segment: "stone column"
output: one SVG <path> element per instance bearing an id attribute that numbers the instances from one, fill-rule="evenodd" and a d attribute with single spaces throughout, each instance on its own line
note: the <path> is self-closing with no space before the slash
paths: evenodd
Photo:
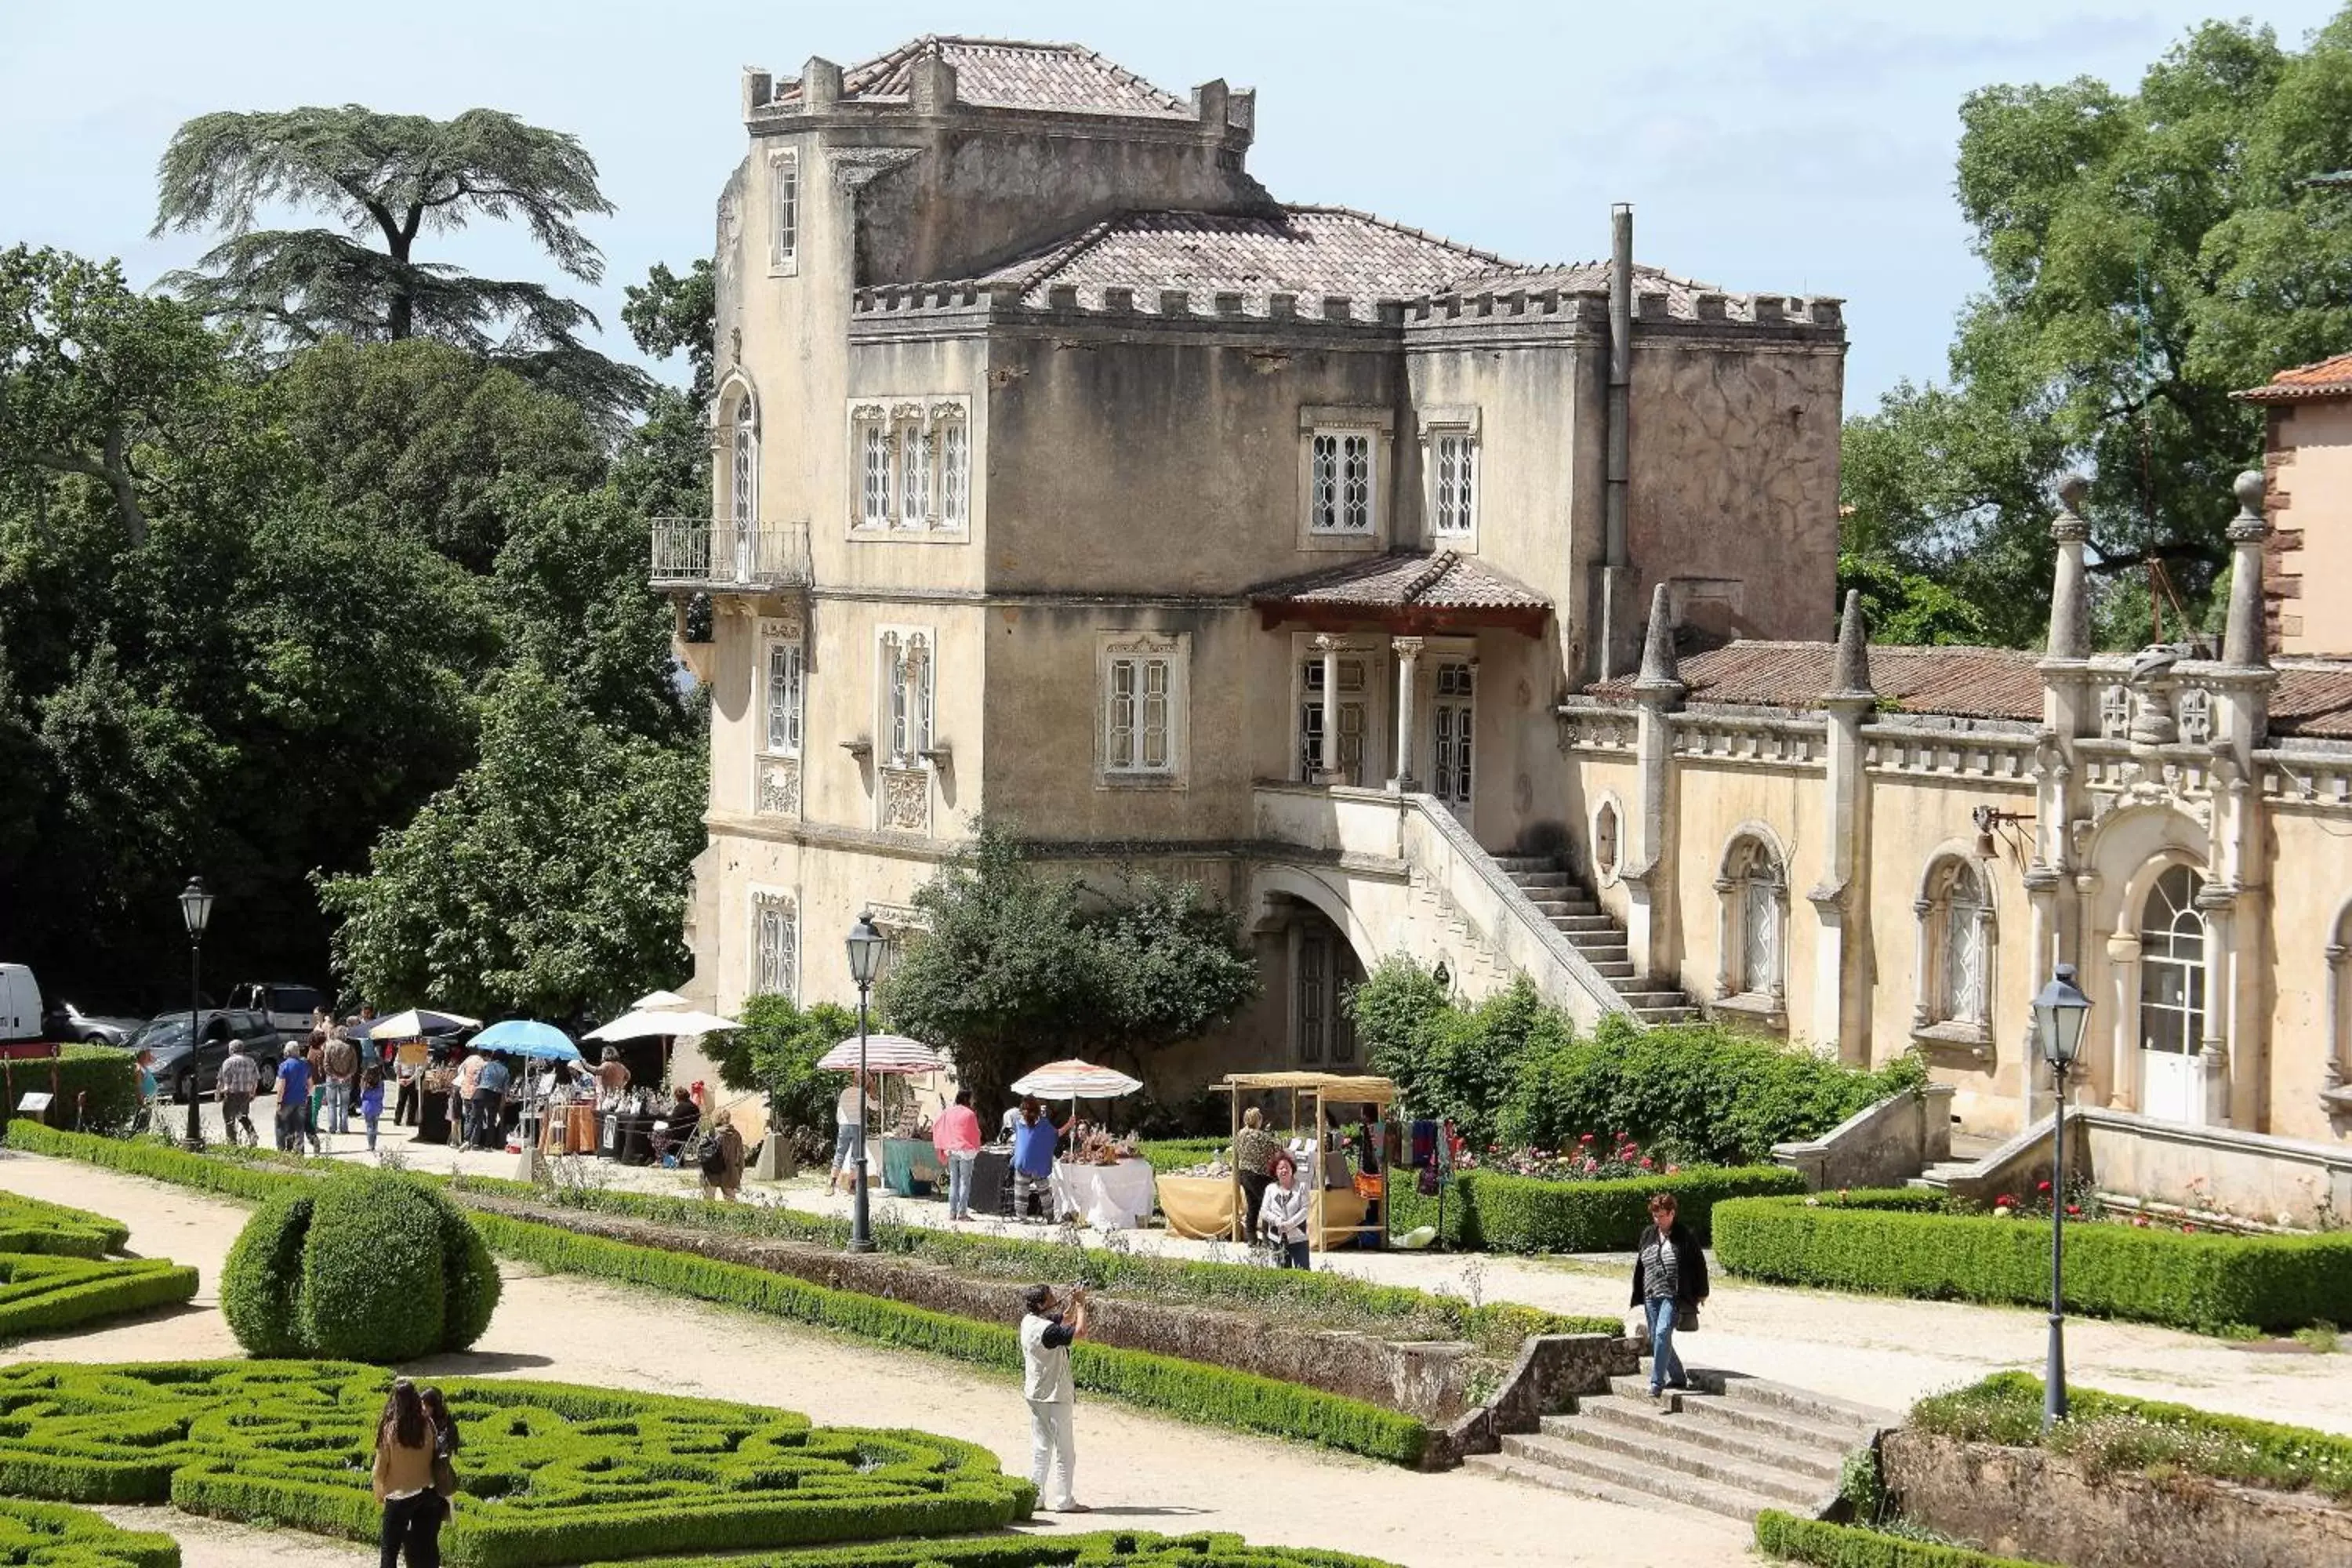
<path id="1" fill-rule="evenodd" d="M 2347 1052 L 2343 1019 L 2345 963 L 2348 949 L 2340 942 L 2332 942 L 2323 951 L 2326 963 L 2325 1005 L 2326 1010 L 2323 1036 L 2326 1054 L 2324 1065 L 2323 1091 L 2331 1095 L 2346 1084 Z"/>
<path id="2" fill-rule="evenodd" d="M 1852 591 L 1844 605 L 1832 689 L 1821 698 L 1828 716 L 1824 799 L 1826 861 L 1821 880 L 1807 893 L 1818 921 L 1811 1031 L 1815 1040 L 1836 1042 L 1842 1061 L 1866 1066 L 1870 1057 L 1868 987 L 1859 943 L 1847 930 L 1848 918 L 1866 909 L 1868 805 L 1861 730 L 1875 705 L 1860 592 Z M 1785 956 L 1780 969 L 1784 980 L 1789 967 Z"/>
<path id="3" fill-rule="evenodd" d="M 2141 947 L 2137 934 L 2120 931 L 2107 938 L 2106 950 L 2113 978 L 2114 1019 L 2112 1032 L 2113 1050 L 2107 1103 L 2113 1109 L 2130 1110 L 2137 1109 L 2138 1042 L 2133 1026 L 2137 1012 Z"/>
<path id="4" fill-rule="evenodd" d="M 2206 926 L 2203 963 L 2205 992 L 2199 1046 L 2202 1113 L 2209 1124 L 2229 1126 L 2238 1123 L 2233 1112 L 2250 1110 L 2253 1102 L 2252 1087 L 2232 1084 L 2232 1055 L 2250 1065 L 2252 1052 L 2233 1052 L 2232 960 L 2231 946 L 2234 889 L 2210 882 L 2197 898 Z"/>
<path id="5" fill-rule="evenodd" d="M 1734 928 L 1731 896 L 1737 884 L 1728 877 L 1718 876 L 1713 884 L 1717 897 L 1718 957 L 1716 994 L 1717 999 L 1727 998 L 1735 994 L 1732 979 L 1734 971 L 1733 942 L 1745 934 Z"/>
<path id="6" fill-rule="evenodd" d="M 1415 692 L 1418 659 L 1424 647 L 1424 639 L 1419 637 L 1396 637 L 1391 642 L 1398 664 L 1398 694 L 1393 788 L 1400 793 L 1414 793 L 1420 787 L 1413 772 L 1413 744 L 1416 721 Z"/>
<path id="7" fill-rule="evenodd" d="M 1321 765 L 1315 782 L 1328 785 L 1343 781 L 1339 763 L 1339 652 L 1341 645 L 1339 637 L 1328 634 L 1317 635 L 1312 645 L 1319 654 L 1323 677 Z"/>
<path id="8" fill-rule="evenodd" d="M 1633 689 L 1637 707 L 1636 753 L 1639 797 L 1621 824 L 1620 879 L 1628 894 L 1628 952 L 1642 977 L 1655 977 L 1665 970 L 1672 945 L 1672 925 L 1680 916 L 1672 890 L 1674 840 L 1671 825 L 1672 716 L 1685 698 L 1674 641 L 1669 589 L 1663 583 L 1654 588 L 1641 669 Z"/>
<path id="9" fill-rule="evenodd" d="M 1930 942 L 1930 916 L 1934 908 L 1931 900 L 1924 897 L 1914 901 L 1915 923 L 1915 989 L 1914 1028 L 1924 1029 L 1932 1022 L 1930 1004 L 1934 990 L 1934 979 L 1930 967 L 1936 957 Z"/>

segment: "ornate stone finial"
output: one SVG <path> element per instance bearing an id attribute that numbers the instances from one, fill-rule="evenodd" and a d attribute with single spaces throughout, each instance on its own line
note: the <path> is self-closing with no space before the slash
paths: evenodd
<path id="1" fill-rule="evenodd" d="M 2254 668 L 2268 667 L 2268 633 L 2264 585 L 2265 547 L 2271 531 L 2263 512 L 2264 485 L 2262 473 L 2249 469 L 2237 476 L 2232 488 L 2241 510 L 2226 530 L 2232 550 L 2231 589 L 2221 661 L 2228 666 Z"/>
<path id="2" fill-rule="evenodd" d="M 1825 700 L 1832 702 L 1875 702 L 1876 696 L 1871 676 L 1861 591 L 1850 589 L 1845 601 L 1836 652 L 1832 689 L 1825 694 Z"/>
<path id="3" fill-rule="evenodd" d="M 2057 545 L 2047 657 L 2055 659 L 2080 660 L 2087 658 L 2090 649 L 2088 595 L 2083 550 L 2090 530 L 2079 510 L 2089 488 L 2089 479 L 2080 472 L 2069 472 L 2058 481 L 2059 510 L 2052 523 L 2051 535 Z"/>
<path id="4" fill-rule="evenodd" d="M 1655 585 L 1639 674 L 1633 687 L 1637 692 L 1678 695 L 1686 689 L 1680 679 L 1673 633 L 1671 600 L 1668 585 L 1662 583 Z"/>

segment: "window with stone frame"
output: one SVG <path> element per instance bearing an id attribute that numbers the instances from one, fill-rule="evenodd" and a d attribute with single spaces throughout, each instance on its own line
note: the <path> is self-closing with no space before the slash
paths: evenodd
<path id="1" fill-rule="evenodd" d="M 931 418 L 935 437 L 938 474 L 935 526 L 950 531 L 961 531 L 968 524 L 971 481 L 969 425 L 961 405 L 934 405 Z"/>
<path id="2" fill-rule="evenodd" d="M 2200 745 L 2210 743 L 2213 732 L 2211 692 L 2203 687 L 2188 687 L 2179 692 L 2176 710 L 2177 732 L 2180 742 Z"/>
<path id="3" fill-rule="evenodd" d="M 1181 774 L 1184 762 L 1187 692 L 1186 647 L 1182 640 L 1141 636 L 1114 639 L 1106 644 L 1102 665 L 1103 773 L 1108 779 L 1166 780 Z"/>
<path id="4" fill-rule="evenodd" d="M 765 687 L 763 749 L 768 755 L 798 756 L 802 750 L 803 716 L 804 648 L 799 638 L 776 637 L 767 640 L 764 661 Z"/>
<path id="5" fill-rule="evenodd" d="M 769 163 L 770 181 L 770 213 L 769 265 L 772 273 L 791 273 L 796 269 L 799 172 L 797 151 L 782 149 L 771 154 Z"/>
<path id="6" fill-rule="evenodd" d="M 1428 439 L 1432 531 L 1435 539 L 1460 542 L 1475 537 L 1478 490 L 1478 444 L 1476 435 L 1466 426 L 1433 427 Z"/>
<path id="7" fill-rule="evenodd" d="M 1724 932 L 1727 944 L 1720 966 L 1724 996 L 1777 998 L 1785 994 L 1782 916 L 1786 889 L 1786 874 L 1773 847 L 1758 835 L 1743 835 L 1730 846 L 1718 889 L 1724 900 Z"/>
<path id="8" fill-rule="evenodd" d="M 901 405 L 894 421 L 899 467 L 898 511 L 894 525 L 905 530 L 920 530 L 929 527 L 932 505 L 932 456 L 933 436 L 919 405 Z"/>
<path id="9" fill-rule="evenodd" d="M 1328 718 L 1334 705 L 1326 701 L 1324 664 L 1320 654 L 1310 655 L 1302 662 L 1302 698 L 1299 719 L 1299 764 L 1301 780 L 1315 782 L 1326 771 L 1335 771 L 1345 784 L 1360 784 L 1364 779 L 1367 721 L 1365 658 L 1360 653 L 1351 653 L 1337 659 L 1339 688 L 1335 725 Z"/>
<path id="10" fill-rule="evenodd" d="M 968 409 L 961 398 L 930 397 L 858 402 L 851 406 L 852 461 L 856 479 L 853 527 L 902 533 L 962 532 L 968 528 L 971 498 L 971 444 Z"/>
<path id="11" fill-rule="evenodd" d="M 2100 731 L 2103 739 L 2118 740 L 2126 738 L 2129 731 L 2131 716 L 2131 703 L 2128 689 L 2122 684 L 2105 686 L 2101 689 L 2099 701 Z"/>
<path id="12" fill-rule="evenodd" d="M 1992 951 L 1990 907 L 1980 867 L 1971 859 L 1954 855 L 1937 861 L 1930 872 L 1919 912 L 1923 926 L 1920 947 L 1925 962 L 1917 1018 L 1920 1026 L 1981 1032 L 1990 1021 Z"/>
<path id="13" fill-rule="evenodd" d="M 1604 800 L 1595 810 L 1591 830 L 1591 850 L 1593 869 L 1597 879 L 1605 882 L 1616 877 L 1621 862 L 1621 841 L 1622 830 L 1618 807 L 1613 800 Z"/>
<path id="14" fill-rule="evenodd" d="M 1309 435 L 1309 477 L 1308 532 L 1346 537 L 1369 537 L 1376 529 L 1376 458 L 1379 431 L 1369 427 L 1318 426 Z"/>
<path id="15" fill-rule="evenodd" d="M 924 632 L 884 631 L 879 641 L 883 708 L 881 727 L 886 742 L 886 760 L 896 766 L 915 766 L 933 746 L 932 658 L 929 639 Z"/>
<path id="16" fill-rule="evenodd" d="M 892 501 L 895 463 L 894 431 L 886 409 L 867 404 L 856 409 L 852 423 L 858 479 L 858 507 L 856 520 L 859 527 L 887 528 L 892 521 Z"/>
<path id="17" fill-rule="evenodd" d="M 796 905 L 789 896 L 773 893 L 754 894 L 751 986 L 752 993 L 797 999 L 798 931 Z"/>

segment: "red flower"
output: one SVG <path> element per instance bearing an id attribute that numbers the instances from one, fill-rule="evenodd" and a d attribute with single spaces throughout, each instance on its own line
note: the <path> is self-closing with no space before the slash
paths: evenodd
<path id="1" fill-rule="evenodd" d="M 1645 1170 L 1653 1169 L 1653 1159 L 1645 1155 L 1640 1161 L 1641 1167 Z"/>
<path id="2" fill-rule="evenodd" d="M 2080 1210 L 2078 1206 L 2069 1203 L 2066 1206 L 2066 1213 L 2071 1216 L 2079 1215 Z"/>
<path id="3" fill-rule="evenodd" d="M 1996 1199 L 1996 1205 L 2012 1207 L 2016 1206 L 2016 1201 L 2012 1194 L 2002 1194 Z"/>
<path id="4" fill-rule="evenodd" d="M 1589 1145 L 1594 1142 L 1594 1134 L 1588 1132 L 1581 1135 L 1579 1141 L 1580 1145 Z"/>
<path id="5" fill-rule="evenodd" d="M 2196 1230 L 2194 1224 L 2185 1223 L 2180 1226 L 2183 1234 L 2194 1234 Z"/>
<path id="6" fill-rule="evenodd" d="M 2052 1190 L 2052 1183 L 2046 1180 L 2039 1183 L 2038 1192 L 2042 1194 L 2049 1194 Z"/>

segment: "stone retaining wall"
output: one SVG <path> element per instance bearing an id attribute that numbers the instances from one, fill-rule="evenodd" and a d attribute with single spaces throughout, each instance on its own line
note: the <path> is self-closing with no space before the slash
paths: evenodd
<path id="1" fill-rule="evenodd" d="M 2281 1492 L 2183 1476 L 2156 1481 L 2132 1474 L 2092 1479 L 2074 1459 L 2036 1449 L 1964 1442 L 1903 1429 L 1885 1436 L 1881 1453 L 1886 1482 L 1904 1515 L 1948 1537 L 1968 1541 L 1997 1553 L 2083 1568 L 2177 1568 L 2180 1564 L 2228 1564 L 2231 1568 L 2310 1568 L 2352 1563 L 2352 1510 L 2313 1494 Z"/>
<path id="2" fill-rule="evenodd" d="M 1611 1371 L 1633 1371 L 1633 1351 L 1625 1341 L 1606 1336 L 1547 1336 L 1528 1342 L 1488 1405 L 1473 1409 L 1469 1396 L 1479 1359 L 1466 1342 L 1390 1342 L 1356 1331 L 1288 1328 L 1257 1316 L 1201 1306 L 1163 1304 L 1105 1294 L 1091 1300 L 1089 1334 L 1100 1343 L 1223 1366 L 1375 1404 L 1423 1418 L 1435 1430 L 1468 1420 L 1474 1430 L 1535 1430 L 1535 1422 L 1495 1427 L 1496 1419 L 1522 1420 L 1521 1408 L 1565 1409 L 1565 1395 L 1604 1386 Z M 1028 1280 L 968 1276 L 932 1262 L 881 1253 L 856 1254 L 803 1242 L 674 1226 L 600 1212 L 524 1202 L 460 1188 L 451 1194 L 468 1206 L 629 1244 L 702 1256 L 790 1276 L 823 1287 L 897 1300 L 952 1315 L 1010 1325 L 1018 1321 Z M 1583 1348 L 1537 1351 L 1544 1343 Z"/>

